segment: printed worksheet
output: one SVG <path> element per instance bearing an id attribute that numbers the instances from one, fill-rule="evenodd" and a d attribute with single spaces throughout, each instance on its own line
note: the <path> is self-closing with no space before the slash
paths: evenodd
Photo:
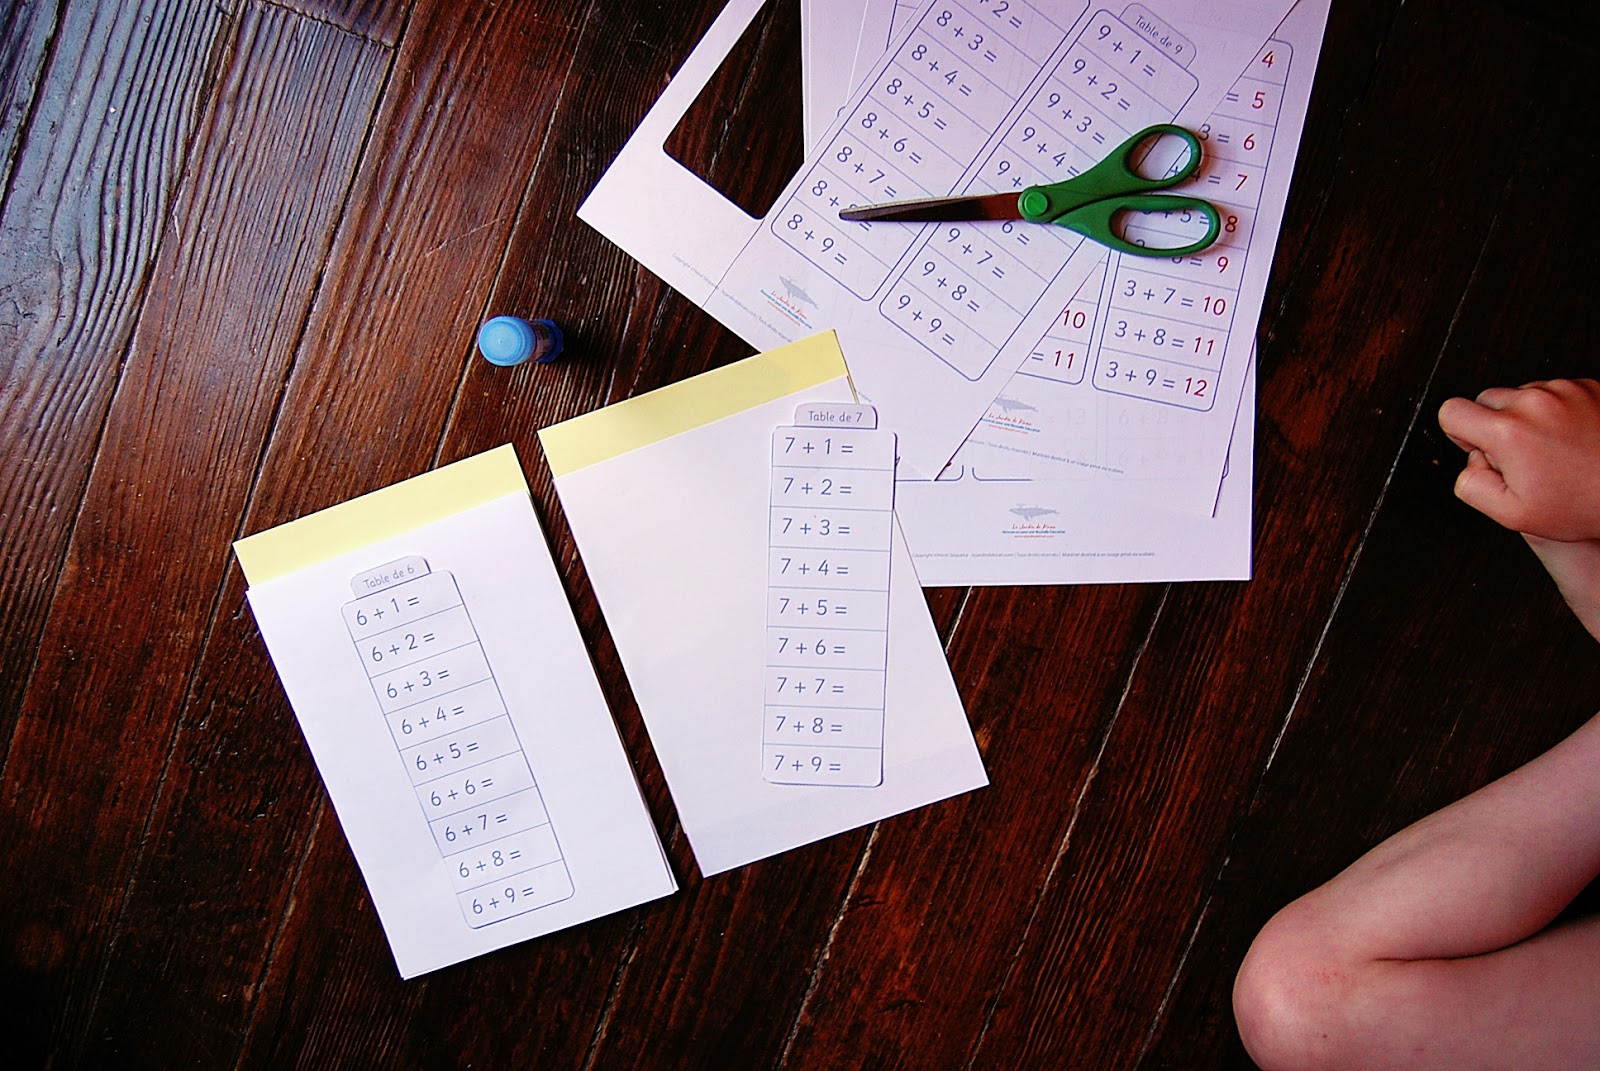
<path id="1" fill-rule="evenodd" d="M 248 600 L 381 920 L 402 977 L 409 977 L 671 893 L 677 888 L 615 729 L 543 537 L 514 450 L 505 446 L 242 540 L 234 548 L 250 584 Z"/>
<path id="2" fill-rule="evenodd" d="M 1076 175 L 1147 124 L 1206 117 L 1280 20 L 1289 0 L 1218 0 L 1205 4 L 1160 0 L 1091 10 L 1088 4 L 1036 6 L 1021 0 L 929 0 L 909 19 L 764 220 L 754 221 L 662 152 L 660 146 L 760 5 L 758 0 L 737 0 L 720 17 L 578 214 L 762 350 L 830 326 L 838 331 L 860 393 L 900 437 L 902 473 L 932 477 L 942 468 L 1101 257 L 1073 257 L 1084 240 L 1063 228 L 1015 223 L 965 226 L 840 223 L 837 212 L 853 204 L 968 192 L 1004 191 Z M 1244 369 L 1230 367 L 1208 394 L 1224 403 L 1208 426 L 1220 466 Z"/>
<path id="3" fill-rule="evenodd" d="M 880 428 L 871 406 L 809 403 L 798 405 L 793 422 L 773 430 L 768 529 L 766 678 L 761 770 L 768 781 L 797 784 L 847 784 L 866 787 L 882 784 L 896 456 L 894 433 Z"/>
<path id="4" fill-rule="evenodd" d="M 988 780 L 904 541 L 892 519 L 892 444 L 862 426 L 837 340 L 826 332 L 541 430 L 556 488 L 700 869 L 714 874 L 982 786 Z M 844 483 L 859 506 L 818 505 L 824 486 L 837 501 Z M 869 463 L 863 467 L 815 463 L 820 457 Z M 778 464 L 799 453 L 813 463 Z"/>
<path id="5" fill-rule="evenodd" d="M 1327 0 L 1303 0 L 1261 49 L 1210 117 L 1196 128 L 1206 150 L 1198 187 L 1223 213 L 1222 235 L 1213 247 L 1195 257 L 1155 258 L 1111 253 L 1035 341 L 1026 360 L 996 398 L 958 456 L 993 477 L 1039 478 L 1068 475 L 1072 469 L 1130 476 L 1115 482 L 1149 502 L 1210 514 L 1221 467 L 1203 423 L 1237 411 L 1237 395 L 1219 389 L 1234 364 L 1248 367 L 1303 125 L 1328 5 Z"/>
<path id="6" fill-rule="evenodd" d="M 1196 579 L 1246 579 L 1250 574 L 1253 365 L 1248 376 L 1213 517 L 1194 512 L 1210 510 L 1202 480 L 1127 479 L 1080 464 L 1053 465 L 1025 454 L 1028 438 L 1048 427 L 1090 451 L 1104 451 L 1110 442 L 1094 432 L 1091 409 L 1062 398 L 1032 398 L 1031 379 L 1046 391 L 1064 366 L 1081 369 L 1094 364 L 1094 315 L 1106 285 L 1103 263 L 1065 307 L 940 480 L 902 480 L 896 506 L 924 585 L 1139 582 Z M 1272 61 L 1294 60 L 1261 200 L 1281 212 L 1287 184 L 1274 181 L 1289 172 L 1304 113 L 1304 90 L 1310 86 L 1328 5 L 1325 0 L 1302 0 L 1274 36 L 1284 47 Z M 1147 406 L 1145 414 L 1117 413 L 1113 418 L 1123 430 L 1120 452 L 1145 455 L 1159 472 L 1181 444 L 1167 412 Z M 1233 334 L 1253 338 L 1270 256 L 1264 255 L 1278 229 L 1270 208 L 1248 234 L 1261 270 L 1230 310 L 1226 295 L 1211 305 L 1228 313 Z M 1255 104 L 1247 73 L 1231 90 L 1232 104 Z M 988 433 L 1011 440 L 999 449 L 976 445 Z M 1226 151 L 1235 133 L 1221 128 L 1212 147 Z M 1049 477 L 1031 480 L 1018 471 L 1030 467 Z M 1269 57 L 1270 45 L 1253 60 L 1252 68 Z M 869 0 L 868 7 L 888 7 L 891 0 Z M 899 4 L 895 18 L 903 20 L 909 9 Z M 1240 223 L 1226 240 L 1237 245 Z M 1210 140 L 1212 127 L 1199 128 Z"/>
<path id="7" fill-rule="evenodd" d="M 1228 351 L 1253 342 L 1328 8 L 1327 0 L 1301 0 L 1202 130 L 1220 162 L 1211 173 L 1227 173 L 1234 156 L 1267 152 L 1259 203 L 1218 198 L 1236 222 L 1219 255 L 1245 268 L 1239 290 L 1227 288 L 1222 272 L 1196 286 L 1193 264 L 1111 256 L 1064 309 L 940 480 L 903 484 L 898 507 L 924 584 L 1109 582 L 1248 578 L 1254 391 L 1253 351 L 1219 495 L 1209 477 L 1209 466 L 1196 468 L 1183 407 L 1162 402 L 1179 378 L 1207 376 L 1211 366 L 1145 356 L 1160 331 L 1179 337 L 1213 337 L 1204 321 L 1214 321 Z M 1120 466 L 1145 472 L 1142 478 L 1068 460 L 1107 455 Z M 1267 111 L 1274 100 L 1282 102 L 1272 115 L 1241 121 L 1239 115 Z M 1280 94 L 1266 91 L 1276 77 L 1285 80 Z M 1110 407 L 1092 402 L 1128 395 Z"/>
<path id="8" fill-rule="evenodd" d="M 1199 516 L 1131 499 L 1116 482 L 1083 470 L 1068 478 L 1032 480 L 990 473 L 964 461 L 967 447 L 937 480 L 903 480 L 897 485 L 896 510 L 907 535 L 920 581 L 925 586 L 1118 583 L 1249 579 L 1251 570 L 1253 452 L 1255 375 L 1251 364 L 1225 473 L 1212 516 Z"/>

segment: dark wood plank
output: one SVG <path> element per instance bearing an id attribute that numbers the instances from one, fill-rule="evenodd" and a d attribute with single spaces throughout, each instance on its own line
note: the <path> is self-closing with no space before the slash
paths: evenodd
<path id="1" fill-rule="evenodd" d="M 1146 639 L 1166 592 L 1164 586 L 978 590 L 967 603 L 950 653 L 992 784 L 981 791 L 916 813 L 880 829 L 830 942 L 828 958 L 802 1011 L 787 1063 L 799 1067 L 835 1065 L 925 1067 L 962 1066 L 1034 920 L 1040 890 L 1058 863 L 1061 847 L 1072 839 L 1076 802 L 1097 775 L 1117 701 L 1146 655 Z"/>
<path id="2" fill-rule="evenodd" d="M 173 207 L 174 229 L 162 245 L 41 643 L 39 670 L 26 695 L 5 770 L 5 849 L 12 866 L 54 875 L 46 886 L 6 884 L 3 918 L 32 920 L 28 933 L 8 935 L 9 968 L 31 977 L 29 1003 L 69 1057 L 92 1038 L 101 1055 L 140 1050 L 177 1015 L 206 1052 L 236 1035 L 253 963 L 230 984 L 197 991 L 184 984 L 197 939 L 235 916 L 233 905 L 192 884 L 198 872 L 189 866 L 175 889 L 162 881 L 178 875 L 158 862 L 124 909 L 175 728 L 271 417 L 340 212 L 387 59 L 384 50 L 326 25 L 271 9 L 245 10 L 230 69 L 217 87 L 216 106 L 200 128 L 195 170 Z M 172 988 L 146 989 L 157 955 L 171 963 Z M 193 930 L 163 924 L 194 905 Z M 86 1029 L 99 994 L 104 1028 Z M 207 877 L 219 891 L 231 885 L 225 871 Z"/>
<path id="3" fill-rule="evenodd" d="M 1316 661 L 1323 629 L 1424 394 L 1433 360 L 1448 334 L 1484 241 L 1484 229 L 1456 222 L 1491 218 L 1515 163 L 1507 154 L 1485 157 L 1480 145 L 1514 140 L 1525 122 L 1519 75 L 1538 61 L 1532 43 L 1462 12 L 1445 26 L 1402 8 L 1366 96 L 1354 105 L 1350 153 L 1373 169 L 1336 185 L 1308 248 L 1329 266 L 1293 298 L 1278 329 L 1291 341 L 1264 352 L 1257 502 L 1260 511 L 1256 577 L 1246 586 L 1191 585 L 1174 592 L 1118 717 L 1103 766 L 1087 794 L 1055 881 L 1044 891 L 1039 925 L 1030 934 L 974 1058 L 983 1065 L 1023 1066 L 1065 1061 L 1085 1051 L 1129 1057 L 1142 1051 L 1203 906 L 1202 889 L 1221 864 L 1228 831 L 1242 813 L 1304 674 Z M 1485 71 L 1456 89 L 1451 105 L 1471 120 L 1473 137 L 1441 121 L 1430 91 L 1442 62 Z M 1456 186 L 1450 220 L 1429 217 L 1438 184 Z"/>
<path id="4" fill-rule="evenodd" d="M 858 829 L 827 840 L 803 852 L 792 852 L 704 880 L 692 877 L 663 913 L 640 933 L 592 1053 L 596 1067 L 776 1067 L 784 1051 L 787 1025 L 800 1005 L 815 963 L 824 953 L 829 930 L 870 834 Z M 706 1001 L 706 993 L 722 994 Z"/>
<path id="5" fill-rule="evenodd" d="M 53 837 L 41 820 L 74 779 L 43 783 L 54 801 L 21 790 L 23 768 L 15 744 L 24 692 L 40 653 L 39 641 L 109 400 L 182 165 L 211 54 L 223 29 L 226 12 L 215 5 L 129 4 L 109 13 L 81 2 L 70 6 L 8 7 L 5 25 L 14 101 L 32 78 L 28 120 L 35 135 L 21 144 L 22 125 L 8 128 L 6 200 L 0 211 L 0 413 L 0 554 L 8 565 L 0 575 L 0 738 L 4 740 L 5 838 L 71 860 L 89 847 Z M 54 1016 L 76 980 L 66 974 L 74 892 L 45 878 L 37 887 L 7 881 L 3 930 L 5 992 L 29 1028 L 17 1043 L 23 1053 L 49 1045 Z M 48 746 L 58 727 L 36 710 L 30 732 Z M 161 26 L 169 47 L 156 53 L 144 47 L 146 25 Z M 76 757 L 61 750 L 54 760 L 58 769 L 70 768 Z M 41 900 L 55 909 L 23 912 L 20 905 Z M 78 812 L 78 834 L 93 817 Z M 28 72 L 40 61 L 48 62 L 43 74 Z"/>
<path id="6" fill-rule="evenodd" d="M 320 20 L 383 44 L 392 46 L 397 43 L 403 26 L 413 4 L 413 0 L 271 0 L 276 6 Z"/>
<path id="7" fill-rule="evenodd" d="M 1600 133 L 1593 117 L 1568 105 L 1528 116 L 1527 128 L 1511 142 L 1514 167 L 1509 184 L 1485 224 L 1489 235 L 1421 412 L 1306 687 L 1248 815 L 1232 837 L 1228 861 L 1208 895 L 1209 906 L 1178 981 L 1147 1066 L 1231 1067 L 1244 1060 L 1228 1004 L 1233 978 L 1254 934 L 1280 906 L 1328 878 L 1392 832 L 1514 768 L 1546 749 L 1600 708 L 1600 656 L 1522 541 L 1454 500 L 1451 488 L 1463 454 L 1440 433 L 1433 415 L 1444 397 L 1475 394 L 1485 387 L 1595 371 L 1595 332 L 1571 314 L 1569 285 L 1589 270 L 1585 246 L 1563 206 L 1590 195 L 1594 180 L 1571 150 Z M 1549 101 L 1582 101 L 1592 56 L 1547 34 L 1499 24 L 1496 32 L 1525 37 L 1541 57 L 1532 96 Z"/>
<path id="8" fill-rule="evenodd" d="M 35 101 L 49 39 L 59 13 L 60 4 L 9 0 L 0 10 L 0 205 L 16 158 L 27 117 Z M 5 299 L 4 291 L 0 291 L 0 333 L 19 326 L 20 305 Z"/>
<path id="9" fill-rule="evenodd" d="M 45 75 L 32 108 L 30 127 L 35 133 L 16 155 L 0 220 L 0 294 L 8 326 L 0 328 L 0 413 L 0 560 L 0 618 L 8 623 L 0 640 L 0 737 L 9 739 L 110 398 L 182 169 L 217 44 L 228 28 L 226 7 L 213 3 L 148 0 L 103 9 L 92 0 L 79 0 L 60 11 Z M 7 28 L 38 33 L 36 22 L 10 23 Z"/>

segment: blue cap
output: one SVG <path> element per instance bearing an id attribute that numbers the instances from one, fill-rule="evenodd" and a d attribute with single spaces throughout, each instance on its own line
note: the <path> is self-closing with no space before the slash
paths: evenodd
<path id="1" fill-rule="evenodd" d="M 477 337 L 477 345 L 484 358 L 496 366 L 513 366 L 532 358 L 538 363 L 543 363 L 554 359 L 562 351 L 564 339 L 559 327 L 550 320 L 540 319 L 530 321 L 502 314 L 483 323 Z"/>

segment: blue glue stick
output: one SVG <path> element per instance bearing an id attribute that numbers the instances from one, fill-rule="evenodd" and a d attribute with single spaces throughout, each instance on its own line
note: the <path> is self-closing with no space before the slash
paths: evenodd
<path id="1" fill-rule="evenodd" d="M 514 316 L 502 315 L 492 318 L 483 324 L 477 336 L 477 345 L 484 358 L 496 366 L 514 366 L 530 359 L 538 363 L 545 363 L 553 360 L 563 351 L 564 339 L 559 326 L 547 319 L 525 320 Z"/>

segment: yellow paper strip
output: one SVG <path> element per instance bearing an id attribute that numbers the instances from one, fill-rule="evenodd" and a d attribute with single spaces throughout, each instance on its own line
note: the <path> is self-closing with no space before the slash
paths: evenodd
<path id="1" fill-rule="evenodd" d="M 512 493 L 529 491 L 513 446 L 508 444 L 389 486 L 235 542 L 234 550 L 249 583 L 259 584 Z"/>
<path id="2" fill-rule="evenodd" d="M 848 374 L 835 333 L 828 331 L 539 430 L 539 436 L 554 476 L 561 476 Z"/>

